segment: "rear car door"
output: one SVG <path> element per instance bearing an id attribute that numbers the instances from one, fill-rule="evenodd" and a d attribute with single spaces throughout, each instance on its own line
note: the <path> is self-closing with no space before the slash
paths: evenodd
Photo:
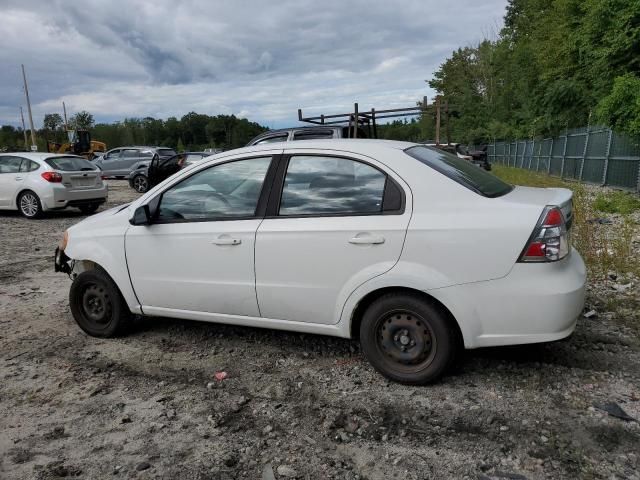
<path id="1" fill-rule="evenodd" d="M 160 315 L 170 310 L 177 316 L 197 313 L 259 317 L 255 288 L 254 255 L 255 232 L 264 215 L 266 199 L 273 175 L 272 156 L 271 152 L 261 152 L 251 157 L 239 157 L 201 169 L 168 187 L 158 197 L 157 217 L 151 225 L 130 227 L 126 234 L 126 253 L 131 281 L 145 313 Z"/>
<path id="2" fill-rule="evenodd" d="M 391 269 L 399 259 L 411 213 L 410 191 L 404 182 L 380 163 L 372 159 L 354 154 L 336 155 L 314 150 L 292 150 L 293 154 L 283 159 L 270 198 L 267 214 L 256 235 L 256 289 L 261 315 L 268 318 L 324 324 L 337 323 L 343 305 L 350 293 L 366 281 Z"/>
<path id="3" fill-rule="evenodd" d="M 24 162 L 26 166 L 30 161 L 17 156 L 5 155 L 0 155 L 0 207 L 11 207 L 16 198 L 18 191 L 24 180 L 26 173 L 21 171 L 21 164 Z"/>
<path id="4" fill-rule="evenodd" d="M 122 153 L 118 165 L 118 175 L 125 175 L 129 174 L 133 167 L 139 162 L 146 159 L 150 161 L 152 158 L 144 156 L 140 149 L 126 148 L 121 151 Z"/>

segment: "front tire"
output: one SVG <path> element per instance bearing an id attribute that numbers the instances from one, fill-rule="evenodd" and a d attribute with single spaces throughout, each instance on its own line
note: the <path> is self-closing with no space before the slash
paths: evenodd
<path id="1" fill-rule="evenodd" d="M 43 211 L 41 202 L 37 194 L 32 191 L 28 190 L 20 194 L 17 201 L 17 205 L 20 212 L 23 216 L 29 219 L 35 219 L 41 217 Z"/>
<path id="2" fill-rule="evenodd" d="M 383 296 L 373 302 L 364 313 L 360 328 L 360 342 L 364 354 L 375 369 L 384 376 L 396 382 L 413 385 L 421 385 L 436 381 L 441 377 L 454 358 L 456 351 L 456 335 L 447 317 L 439 308 L 416 295 L 391 293 Z"/>
<path id="3" fill-rule="evenodd" d="M 132 187 L 139 193 L 146 193 L 149 188 L 149 183 L 148 178 L 144 175 L 141 174 L 136 176 L 132 180 Z"/>
<path id="4" fill-rule="evenodd" d="M 71 310 L 75 320 L 82 330 L 91 336 L 107 338 L 125 334 L 132 322 L 132 315 L 117 286 L 107 274 L 101 270 L 95 269 L 80 273 L 74 280 L 71 287 L 69 297 Z"/>

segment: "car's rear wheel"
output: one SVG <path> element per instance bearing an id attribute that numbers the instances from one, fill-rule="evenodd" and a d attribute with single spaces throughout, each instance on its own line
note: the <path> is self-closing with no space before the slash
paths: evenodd
<path id="1" fill-rule="evenodd" d="M 25 191 L 20 194 L 18 198 L 17 205 L 20 212 L 23 216 L 30 219 L 34 219 L 40 217 L 43 211 L 41 202 L 37 194 L 31 191 Z"/>
<path id="2" fill-rule="evenodd" d="M 392 293 L 383 296 L 372 303 L 364 313 L 360 329 L 360 339 L 363 352 L 374 368 L 388 378 L 401 383 L 419 385 L 435 381 L 440 378 L 455 356 L 456 348 L 456 335 L 446 315 L 436 306 L 418 296 L 408 294 Z"/>
<path id="3" fill-rule="evenodd" d="M 70 306 L 74 318 L 82 330 L 92 336 L 99 337 L 112 337 L 125 333 L 132 321 L 132 315 L 118 288 L 111 278 L 103 270 L 95 269 L 80 273 L 73 281 L 70 291 Z"/>
<path id="4" fill-rule="evenodd" d="M 148 178 L 144 175 L 136 175 L 132 180 L 132 185 L 134 189 L 135 190 L 140 193 L 145 193 L 148 191 L 149 187 L 149 183 Z"/>
<path id="5" fill-rule="evenodd" d="M 100 205 L 99 203 L 96 203 L 92 204 L 82 205 L 78 207 L 81 212 L 85 214 L 89 215 L 94 213 L 99 209 Z"/>

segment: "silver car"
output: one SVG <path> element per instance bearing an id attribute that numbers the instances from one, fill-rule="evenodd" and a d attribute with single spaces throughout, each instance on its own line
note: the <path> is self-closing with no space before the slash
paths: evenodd
<path id="1" fill-rule="evenodd" d="M 87 214 L 93 213 L 107 200 L 108 188 L 102 179 L 101 172 L 96 166 L 82 157 L 71 155 L 21 152 L 17 153 L 0 153 L 0 210 L 19 210 L 21 214 L 28 218 L 37 218 L 47 211 L 75 207 Z"/>
<path id="2" fill-rule="evenodd" d="M 107 152 L 102 156 L 92 162 L 103 171 L 103 176 L 108 177 L 124 178 L 129 177 L 131 173 L 142 166 L 147 167 L 154 157 L 162 159 L 168 158 L 177 154 L 173 149 L 161 147 L 135 146 L 115 148 Z"/>

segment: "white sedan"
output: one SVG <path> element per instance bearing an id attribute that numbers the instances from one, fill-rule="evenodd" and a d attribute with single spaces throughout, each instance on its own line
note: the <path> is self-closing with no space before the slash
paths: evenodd
<path id="1" fill-rule="evenodd" d="M 100 213 L 68 229 L 56 253 L 56 269 L 71 275 L 70 304 L 75 321 L 88 334 L 107 338 L 125 332 L 133 315 L 159 316 L 359 338 L 363 352 L 376 369 L 392 380 L 419 385 L 440 378 L 458 349 L 552 341 L 571 335 L 584 303 L 586 274 L 583 260 L 568 242 L 572 216 L 572 191 L 564 189 L 513 187 L 466 161 L 440 150 L 409 143 L 358 139 L 309 141 L 255 146 L 217 154 L 174 175 L 131 204 Z"/>
<path id="2" fill-rule="evenodd" d="M 18 153 L 0 153 L 0 209 L 17 210 L 26 218 L 39 218 L 43 212 L 71 207 L 79 208 L 83 213 L 93 213 L 107 200 L 108 190 L 101 177 L 101 170 L 80 156 L 44 153 L 16 152 Z"/>

